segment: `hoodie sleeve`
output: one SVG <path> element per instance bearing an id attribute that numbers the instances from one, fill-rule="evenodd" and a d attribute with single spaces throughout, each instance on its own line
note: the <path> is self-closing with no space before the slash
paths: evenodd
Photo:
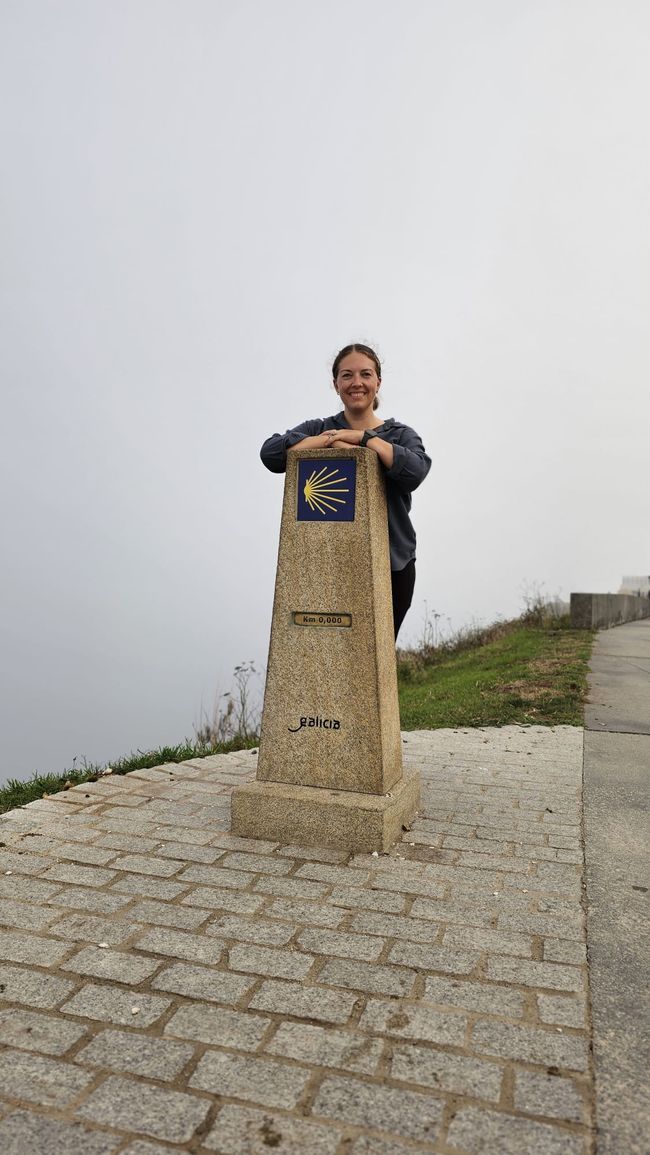
<path id="1" fill-rule="evenodd" d="M 393 441 L 394 458 L 393 465 L 385 471 L 385 476 L 393 481 L 400 490 L 407 492 L 411 492 L 417 488 L 426 477 L 431 466 L 431 460 L 426 452 L 420 436 L 411 428 L 407 426 L 402 426 L 399 441 Z"/>
<path id="2" fill-rule="evenodd" d="M 282 434 L 275 433 L 264 442 L 260 451 L 260 457 L 266 468 L 275 473 L 281 473 L 286 472 L 287 450 L 307 437 L 315 436 L 321 433 L 325 427 L 323 419 L 310 419 L 291 429 Z"/>

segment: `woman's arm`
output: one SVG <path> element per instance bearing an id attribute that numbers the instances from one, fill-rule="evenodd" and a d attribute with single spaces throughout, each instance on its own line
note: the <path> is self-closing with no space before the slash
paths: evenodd
<path id="1" fill-rule="evenodd" d="M 260 451 L 260 456 L 263 463 L 271 472 L 282 473 L 286 471 L 287 452 L 300 443 L 302 448 L 317 448 L 324 447 L 325 442 L 320 440 L 323 433 L 323 419 L 313 419 L 304 422 L 283 434 L 275 433 L 264 442 Z"/>
<path id="2" fill-rule="evenodd" d="M 406 492 L 411 492 L 417 488 L 426 477 L 431 466 L 431 459 L 426 452 L 421 439 L 414 429 L 403 425 L 400 432 L 400 440 L 391 444 L 393 455 L 392 465 L 386 470 L 386 475 L 401 489 Z M 370 441 L 368 445 L 374 445 L 375 438 Z"/>

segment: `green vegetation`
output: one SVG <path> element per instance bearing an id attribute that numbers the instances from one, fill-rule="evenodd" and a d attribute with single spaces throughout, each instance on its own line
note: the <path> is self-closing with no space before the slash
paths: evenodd
<path id="1" fill-rule="evenodd" d="M 538 599 L 530 603 L 521 618 L 483 628 L 469 628 L 443 641 L 436 636 L 435 622 L 426 621 L 423 639 L 415 650 L 397 652 L 401 720 L 403 729 L 431 729 L 443 727 L 499 726 L 512 723 L 553 725 L 560 724 L 582 725 L 587 671 L 594 633 L 570 628 L 568 617 L 553 617 Z M 111 773 L 124 774 L 132 770 L 254 747 L 258 744 L 259 713 L 251 704 L 250 679 L 257 674 L 251 662 L 235 668 L 235 693 L 222 695 L 211 718 L 204 717 L 194 740 L 124 757 L 110 764 Z M 59 774 L 35 775 L 26 782 L 11 780 L 0 791 L 0 813 L 69 787 L 102 777 L 107 767 L 83 763 Z"/>
<path id="2" fill-rule="evenodd" d="M 546 619 L 542 616 L 528 613 L 520 619 L 461 635 L 440 646 L 424 645 L 415 651 L 400 652 L 398 663 L 401 723 L 404 729 L 429 729 L 443 727 L 499 726 L 513 723 L 550 725 L 561 724 L 582 725 L 588 663 L 594 636 L 590 631 L 570 629 L 568 617 Z"/>
<path id="3" fill-rule="evenodd" d="M 107 772 L 106 767 L 84 762 L 80 768 L 74 767 L 61 773 L 35 774 L 27 781 L 10 780 L 0 790 L 0 813 L 25 805 L 32 801 L 81 783 L 95 781 Z M 235 737 L 228 741 L 211 743 L 187 740 L 175 746 L 166 746 L 146 752 L 138 752 L 109 763 L 112 774 L 125 774 L 133 770 L 157 766 L 167 763 L 176 763 L 194 758 L 256 747 L 257 735 L 244 737 Z"/>

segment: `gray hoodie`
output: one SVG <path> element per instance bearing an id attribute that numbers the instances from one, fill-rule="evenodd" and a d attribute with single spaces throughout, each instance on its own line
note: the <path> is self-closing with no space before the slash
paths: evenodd
<path id="1" fill-rule="evenodd" d="M 416 556 L 416 534 L 410 519 L 411 494 L 425 478 L 431 466 L 431 461 L 418 434 L 411 427 L 389 418 L 374 430 L 377 435 L 394 446 L 394 461 L 390 469 L 384 469 L 386 489 L 391 570 L 400 571 Z M 274 434 L 265 441 L 260 452 L 262 462 L 272 473 L 286 472 L 287 450 L 307 437 L 316 436 L 327 430 L 350 428 L 343 411 L 336 415 L 322 419 L 308 420 L 282 434 Z"/>

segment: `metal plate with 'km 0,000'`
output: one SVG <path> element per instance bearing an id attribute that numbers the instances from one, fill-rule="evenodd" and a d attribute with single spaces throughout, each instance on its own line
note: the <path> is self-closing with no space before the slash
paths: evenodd
<path id="1" fill-rule="evenodd" d="M 352 615 L 348 613 L 314 612 L 299 612 L 295 611 L 293 614 L 293 623 L 300 626 L 333 627 L 352 627 Z"/>

